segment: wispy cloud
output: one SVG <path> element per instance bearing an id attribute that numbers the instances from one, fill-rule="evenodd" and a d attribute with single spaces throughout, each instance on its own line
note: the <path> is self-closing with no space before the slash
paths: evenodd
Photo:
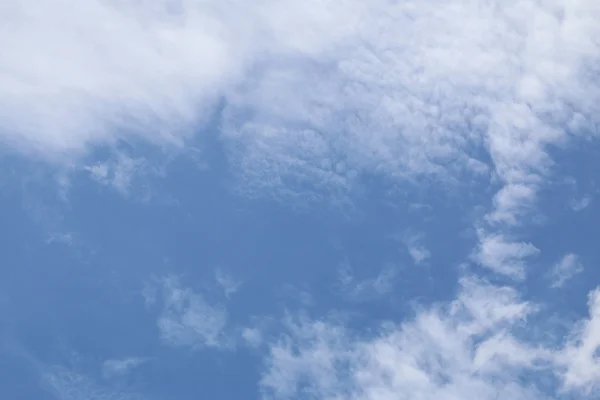
<path id="1" fill-rule="evenodd" d="M 473 259 L 482 266 L 488 268 L 494 272 L 503 275 L 519 280 L 525 279 L 526 274 L 525 268 L 526 264 L 526 260 L 539 254 L 540 250 L 530 243 L 513 240 L 505 235 L 500 233 L 492 234 L 481 231 L 479 232 L 480 242 L 479 246 L 474 254 Z"/>
<path id="2" fill-rule="evenodd" d="M 247 344 L 251 347 L 255 348 L 261 345 L 263 340 L 263 334 L 259 328 L 244 328 L 242 331 L 242 337 Z"/>
<path id="3" fill-rule="evenodd" d="M 94 378 L 75 370 L 58 367 L 49 368 L 44 373 L 42 383 L 48 392 L 50 392 L 57 400 L 74 400 L 87 399 L 110 400 L 133 400 L 143 398 L 139 395 L 122 389 L 111 388 L 100 383 Z"/>
<path id="4" fill-rule="evenodd" d="M 54 232 L 56 233 L 51 233 L 46 241 L 47 244 L 58 243 L 63 244 L 69 246 L 73 244 L 74 240 L 74 235 L 72 232 L 64 233 Z"/>
<path id="5" fill-rule="evenodd" d="M 300 192 L 322 192 L 343 198 L 366 175 L 375 174 L 391 181 L 426 182 L 448 185 L 490 175 L 498 190 L 482 226 L 479 261 L 492 270 L 520 279 L 526 274 L 518 258 L 535 254 L 532 244 L 504 240 L 535 205 L 539 190 L 554 165 L 547 149 L 563 145 L 574 135 L 596 135 L 600 112 L 600 84 L 593 69 L 599 58 L 600 8 L 595 0 L 562 3 L 550 1 L 447 1 L 335 0 L 328 2 L 263 0 L 255 2 L 187 0 L 174 5 L 170 0 L 117 2 L 89 0 L 72 4 L 59 0 L 24 0 L 4 7 L 0 21 L 1 70 L 0 89 L 1 140 L 11 149 L 70 166 L 99 144 L 111 146 L 122 141 L 150 143 L 165 148 L 182 149 L 219 108 L 219 135 L 241 193 L 295 197 Z M 97 178 L 125 191 L 137 164 L 123 161 L 115 164 L 89 166 Z M 493 255 L 500 247 L 512 253 L 501 260 Z M 426 253 L 413 250 L 413 256 L 420 260 Z"/>
<path id="6" fill-rule="evenodd" d="M 394 289 L 398 276 L 398 271 L 397 267 L 391 265 L 384 267 L 374 278 L 358 279 L 353 275 L 352 267 L 345 263 L 339 271 L 339 279 L 337 283 L 336 288 L 346 299 L 354 301 L 368 301 L 377 300 L 391 293 Z"/>
<path id="7" fill-rule="evenodd" d="M 83 172 L 93 180 L 110 188 L 116 191 L 125 197 L 145 202 L 155 197 L 161 198 L 167 196 L 163 193 L 159 195 L 153 191 L 151 183 L 156 179 L 161 178 L 165 176 L 166 166 L 170 160 L 166 158 L 159 160 L 152 160 L 152 162 L 142 156 L 134 156 L 122 150 L 114 150 L 106 158 L 89 163 L 82 167 Z M 70 170 L 71 173 L 78 172 L 77 170 Z M 194 148 L 190 148 L 191 154 Z"/>
<path id="8" fill-rule="evenodd" d="M 485 218 L 492 223 L 506 223 L 515 225 L 519 223 L 519 218 L 525 215 L 530 210 L 531 206 L 535 203 L 537 194 L 534 186 L 520 183 L 510 184 L 503 187 L 493 198 L 493 210 Z"/>
<path id="9" fill-rule="evenodd" d="M 215 278 L 217 282 L 223 291 L 226 298 L 228 298 L 239 290 L 243 282 L 234 279 L 232 275 L 223 270 L 224 269 L 218 268 L 215 273 Z"/>
<path id="10" fill-rule="evenodd" d="M 511 192 L 520 197 L 525 189 L 535 190 L 538 178 L 551 164 L 544 148 L 567 138 L 558 127 L 568 125 L 574 133 L 594 126 L 600 90 L 587 65 L 598 56 L 598 7 L 593 0 L 564 4 L 531 1 L 502 3 L 449 1 L 409 2 L 337 0 L 328 3 L 267 0 L 249 3 L 190 0 L 173 5 L 171 1 L 113 2 L 90 0 L 73 5 L 57 0 L 25 0 L 3 8 L 0 46 L 3 50 L 0 107 L 4 142 L 23 151 L 59 161 L 87 152 L 92 144 L 139 138 L 163 146 L 182 146 L 208 117 L 212 108 L 224 97 L 223 135 L 238 171 L 248 183 L 267 188 L 295 180 L 345 188 L 363 171 L 378 172 L 397 179 L 430 174 L 441 176 L 485 171 L 488 167 L 476 158 L 477 148 L 488 148 L 495 172 L 502 182 L 522 188 Z M 514 201 L 505 196 L 497 201 L 515 210 Z M 498 209 L 499 219 L 511 218 Z"/>
<path id="11" fill-rule="evenodd" d="M 578 212 L 583 210 L 587 208 L 592 202 L 592 198 L 589 194 L 578 199 L 574 199 L 569 202 L 569 206 L 573 211 Z"/>
<path id="12" fill-rule="evenodd" d="M 526 278 L 526 260 L 541 251 L 512 231 L 533 207 L 553 163 L 547 149 L 564 144 L 573 135 L 597 135 L 600 111 L 600 82 L 594 69 L 600 58 L 600 4 L 596 1 L 393 1 L 389 0 L 275 1 L 191 0 L 181 1 L 22 0 L 1 5 L 0 19 L 0 140 L 5 147 L 69 167 L 97 146 L 138 140 L 166 148 L 183 148 L 221 103 L 219 134 L 241 190 L 264 195 L 314 189 L 335 194 L 348 192 L 364 174 L 376 174 L 392 181 L 424 182 L 423 177 L 434 177 L 441 185 L 490 174 L 497 190 L 487 217 L 477 223 L 479 240 L 472 259 L 492 271 L 517 279 Z M 514 290 L 465 281 L 456 302 L 421 313 L 413 320 L 371 339 L 357 338 L 344 328 L 324 322 L 303 322 L 292 327 L 290 336 L 273 346 L 263 388 L 277 398 L 296 397 L 302 378 L 310 382 L 303 390 L 320 398 L 419 398 L 543 399 L 535 385 L 524 384 L 521 372 L 554 367 L 558 356 L 566 388 L 597 388 L 597 294 L 590 298 L 591 317 L 559 356 L 523 342 L 511 329 L 532 311 Z M 171 279 L 163 284 L 158 328 L 166 344 L 221 347 L 228 318 L 225 308 Z M 125 192 L 138 165 L 130 160 L 89 166 L 89 173 Z"/>
<path id="13" fill-rule="evenodd" d="M 212 347 L 217 348 L 226 348 L 230 346 L 231 342 L 227 335 L 226 328 L 228 321 L 228 314 L 223 304 L 211 304 L 200 294 L 189 288 L 182 287 L 177 277 L 169 277 L 163 280 L 160 291 L 162 295 L 161 301 L 162 309 L 157 322 L 161 338 L 166 344 L 174 346 L 188 346 L 194 348 Z"/>
<path id="14" fill-rule="evenodd" d="M 120 376 L 124 375 L 148 361 L 148 358 L 134 357 L 130 357 L 128 358 L 120 359 L 116 359 L 106 360 L 103 364 L 103 373 L 105 377 L 111 377 Z"/>
<path id="15" fill-rule="evenodd" d="M 552 281 L 551 287 L 556 288 L 563 287 L 567 281 L 583 271 L 583 267 L 577 255 L 572 253 L 568 253 L 563 256 L 552 268 L 550 271 L 549 276 Z"/>
<path id="16" fill-rule="evenodd" d="M 144 168 L 144 160 L 140 159 L 135 159 L 124 154 L 118 154 L 115 159 L 96 163 L 90 166 L 86 166 L 85 168 L 93 179 L 103 184 L 110 186 L 122 194 L 125 195 L 129 194 L 132 183 L 136 177 L 142 173 Z"/>
<path id="17" fill-rule="evenodd" d="M 431 257 L 431 253 L 422 243 L 424 236 L 422 233 L 418 233 L 406 232 L 402 240 L 408 252 L 414 263 L 418 265 L 421 264 Z"/>
<path id="18" fill-rule="evenodd" d="M 590 319 L 584 321 L 564 348 L 557 348 L 556 344 L 537 341 L 528 334 L 529 318 L 534 325 L 540 323 L 534 316 L 538 307 L 519 298 L 518 292 L 512 288 L 495 286 L 473 278 L 462 279 L 460 292 L 454 301 L 422 309 L 414 318 L 394 326 L 385 326 L 374 336 L 354 332 L 335 322 L 303 319 L 288 321 L 288 334 L 271 344 L 267 367 L 260 384 L 267 399 L 319 398 L 324 399 L 457 399 L 476 398 L 481 400 L 504 398 L 529 400 L 550 398 L 555 394 L 553 387 L 561 387 L 577 399 L 586 398 L 600 386 L 600 367 L 593 353 L 600 348 L 597 331 L 598 294 L 590 296 Z"/>
<path id="19" fill-rule="evenodd" d="M 563 368 L 562 376 L 566 389 L 581 389 L 587 397 L 600 394 L 600 288 L 590 293 L 588 303 L 590 314 L 588 319 L 581 321 L 574 331 L 561 355 L 560 361 Z"/>

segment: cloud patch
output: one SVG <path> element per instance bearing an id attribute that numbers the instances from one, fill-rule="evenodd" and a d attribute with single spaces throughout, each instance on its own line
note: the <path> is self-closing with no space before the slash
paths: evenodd
<path id="1" fill-rule="evenodd" d="M 161 146 L 180 148 L 208 121 L 218 103 L 223 104 L 221 135 L 241 182 L 265 189 L 281 188 L 309 183 L 323 189 L 347 190 L 362 173 L 378 173 L 392 179 L 413 179 L 426 175 L 454 181 L 460 176 L 494 172 L 502 182 L 522 187 L 497 200 L 511 210 L 526 190 L 535 190 L 540 175 L 552 165 L 545 149 L 568 138 L 562 127 L 569 126 L 571 131 L 595 133 L 600 88 L 591 67 L 600 54 L 597 41 L 599 8 L 594 0 L 570 3 L 527 1 L 492 2 L 432 1 L 419 2 L 378 0 L 367 5 L 359 0 L 336 0 L 328 3 L 266 0 L 250 3 L 190 0 L 184 2 L 87 0 L 74 5 L 61 0 L 26 0 L 3 7 L 0 34 L 3 57 L 0 63 L 0 118 L 3 128 L 0 139 L 11 148 L 66 164 L 95 145 L 140 140 Z M 479 157 L 484 149 L 489 152 L 491 163 Z M 510 215 L 498 211 L 497 218 L 510 219 Z"/>
<path id="2" fill-rule="evenodd" d="M 177 277 L 167 277 L 162 283 L 162 287 L 160 288 L 162 309 L 157 321 L 157 325 L 161 339 L 165 344 L 176 347 L 209 348 L 227 348 L 232 345 L 227 335 L 226 328 L 228 324 L 228 314 L 224 305 L 210 303 L 200 294 L 188 288 L 182 287 Z M 149 303 L 154 303 L 157 298 L 149 297 Z"/>
<path id="3" fill-rule="evenodd" d="M 578 199 L 572 199 L 568 204 L 571 209 L 576 212 L 578 212 L 582 211 L 588 207 L 589 207 L 592 202 L 593 198 L 589 195 L 586 195 Z"/>
<path id="4" fill-rule="evenodd" d="M 568 253 L 563 256 L 552 268 L 549 274 L 550 279 L 552 280 L 551 287 L 554 288 L 560 288 L 564 286 L 567 281 L 583 271 L 583 267 L 577 255 L 572 253 Z"/>
<path id="5" fill-rule="evenodd" d="M 599 295 L 595 292 L 590 295 L 590 318 L 582 321 L 574 330 L 572 338 L 564 346 L 531 336 L 535 329 L 531 326 L 543 322 L 535 318 L 538 307 L 521 299 L 517 291 L 508 287 L 496 286 L 474 278 L 463 278 L 457 298 L 451 302 L 421 309 L 414 317 L 398 324 L 384 325 L 374 334 L 351 331 L 338 322 L 327 320 L 288 319 L 288 333 L 272 343 L 261 385 L 265 399 L 298 399 L 303 398 L 372 400 L 377 399 L 456 399 L 477 398 L 482 400 L 504 398 L 529 400 L 546 399 L 552 396 L 556 387 L 578 399 L 586 398 L 597 389 L 600 382 L 595 352 L 600 347 L 595 333 Z"/>
<path id="6" fill-rule="evenodd" d="M 513 240 L 503 234 L 489 234 L 479 231 L 480 243 L 474 255 L 473 259 L 482 266 L 487 268 L 496 273 L 502 275 L 518 280 L 523 280 L 526 275 L 525 269 L 526 265 L 525 261 L 529 258 L 536 256 L 541 252 L 531 243 Z"/>
<path id="7" fill-rule="evenodd" d="M 397 282 L 399 271 L 397 267 L 389 265 L 385 267 L 374 278 L 358 279 L 354 276 L 351 266 L 345 264 L 339 271 L 339 279 L 336 286 L 344 298 L 353 301 L 369 301 L 378 300 L 392 293 Z"/>
<path id="8" fill-rule="evenodd" d="M 431 256 L 430 251 L 422 243 L 424 235 L 407 232 L 402 240 L 405 245 L 408 252 L 414 263 L 418 265 L 423 263 L 427 261 Z"/>
<path id="9" fill-rule="evenodd" d="M 600 394 L 600 289 L 597 289 L 588 296 L 589 318 L 581 321 L 572 334 L 566 347 L 561 356 L 560 360 L 563 367 L 562 377 L 566 389 L 578 389 L 588 396 Z"/>
<path id="10" fill-rule="evenodd" d="M 43 373 L 42 383 L 47 391 L 57 399 L 64 400 L 94 399 L 103 400 L 137 400 L 142 398 L 141 395 L 121 389 L 116 389 L 102 384 L 93 378 L 78 371 L 57 366 L 49 369 Z"/>
<path id="11" fill-rule="evenodd" d="M 242 285 L 241 281 L 237 280 L 230 274 L 222 269 L 218 268 L 215 273 L 215 278 L 218 284 L 221 288 L 226 298 L 228 298 L 234 294 L 239 290 Z"/>
<path id="12" fill-rule="evenodd" d="M 129 372 L 147 362 L 148 360 L 147 358 L 133 357 L 121 359 L 116 359 L 106 360 L 103 364 L 103 375 L 108 378 L 121 376 L 125 375 Z"/>

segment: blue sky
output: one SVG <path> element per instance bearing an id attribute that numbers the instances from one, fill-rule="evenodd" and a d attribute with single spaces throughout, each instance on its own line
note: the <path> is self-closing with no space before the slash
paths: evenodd
<path id="1" fill-rule="evenodd" d="M 594 1 L 387 1 L 199 1 L 24 0 L 0 8 L 0 222 L 0 394 L 2 398 L 73 400 L 304 399 L 535 400 L 596 398 L 600 393 L 600 321 L 599 184 L 600 8 Z"/>

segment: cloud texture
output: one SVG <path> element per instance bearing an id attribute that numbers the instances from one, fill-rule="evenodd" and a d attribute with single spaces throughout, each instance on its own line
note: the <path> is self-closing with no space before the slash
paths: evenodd
<path id="1" fill-rule="evenodd" d="M 245 193 L 271 194 L 304 189 L 345 194 L 366 177 L 375 176 L 385 181 L 452 186 L 476 179 L 492 185 L 495 192 L 486 215 L 475 222 L 477 240 L 471 259 L 491 272 L 516 280 L 527 279 L 527 261 L 541 251 L 518 230 L 529 221 L 541 188 L 554 165 L 550 152 L 572 141 L 597 136 L 600 119 L 600 3 L 594 0 L 454 0 L 402 1 L 380 0 L 283 1 L 193 0 L 22 0 L 0 4 L 0 141 L 5 149 L 63 166 L 77 166 L 99 146 L 115 146 L 123 142 L 151 144 L 161 149 L 185 151 L 207 127 L 223 146 L 230 167 Z M 556 393 L 596 396 L 599 386 L 600 297 L 596 291 L 589 295 L 589 317 L 579 323 L 561 344 L 536 337 L 528 319 L 536 315 L 537 306 L 523 299 L 515 288 L 472 278 L 462 280 L 457 300 L 418 312 L 414 319 L 387 327 L 373 336 L 363 337 L 332 321 L 290 321 L 288 334 L 272 344 L 261 386 L 266 397 L 277 399 L 308 398 L 331 399 L 546 399 Z M 173 280 L 163 282 L 158 331 L 165 343 L 175 346 L 221 347 L 228 312 Z M 135 169 L 146 161 L 123 156 L 110 165 L 100 163 L 87 168 L 93 176 L 125 193 Z M 50 380 L 63 399 L 83 396 L 59 389 L 72 375 Z M 367 289 L 377 293 L 391 290 L 377 278 Z M 563 260 L 556 273 L 572 273 L 574 261 Z M 428 253 L 420 249 L 411 253 L 416 262 L 425 260 Z M 226 293 L 234 293 L 235 284 L 222 283 Z M 256 347 L 263 340 L 245 331 Z"/>
<path id="2" fill-rule="evenodd" d="M 364 400 L 411 399 L 424 400 L 495 399 L 504 398 L 529 400 L 567 398 L 571 399 L 588 398 L 598 393 L 600 386 L 597 353 L 600 348 L 598 337 L 598 292 L 590 294 L 590 316 L 575 328 L 570 339 L 564 344 L 548 336 L 540 336 L 534 326 L 547 323 L 535 317 L 539 307 L 521 299 L 517 291 L 509 287 L 495 286 L 477 279 L 462 279 L 458 295 L 454 301 L 418 311 L 414 318 L 399 324 L 384 324 L 376 334 L 349 330 L 335 321 L 302 319 L 288 321 L 288 334 L 271 345 L 265 374 L 261 382 L 266 399 L 349 399 Z"/>
<path id="3" fill-rule="evenodd" d="M 441 173 L 448 169 L 486 170 L 478 158 L 477 147 L 487 146 L 499 177 L 521 185 L 536 182 L 535 173 L 549 164 L 543 148 L 564 138 L 563 128 L 586 133 L 593 131 L 599 90 L 592 69 L 598 54 L 598 4 L 593 1 L 488 1 L 364 2 L 349 0 L 327 2 L 269 1 L 254 2 L 181 0 L 141 1 L 88 0 L 75 4 L 60 0 L 28 0 L 2 6 L 0 95 L 3 140 L 24 151 L 36 151 L 53 158 L 85 151 L 90 145 L 138 136 L 153 143 L 182 145 L 219 99 L 225 99 L 224 135 L 239 152 L 235 158 L 253 173 L 310 174 L 335 182 L 352 177 L 352 171 L 373 170 L 399 176 L 409 173 Z M 510 201 L 498 199 L 503 208 L 511 208 Z"/>

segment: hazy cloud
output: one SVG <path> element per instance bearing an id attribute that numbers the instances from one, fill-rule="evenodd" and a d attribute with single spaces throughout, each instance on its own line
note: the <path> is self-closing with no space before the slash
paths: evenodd
<path id="1" fill-rule="evenodd" d="M 552 268 L 549 275 L 552 280 L 551 287 L 555 288 L 559 288 L 564 286 L 564 284 L 574 276 L 582 272 L 583 272 L 583 267 L 577 255 L 570 253 L 563 256 Z"/>
<path id="2" fill-rule="evenodd" d="M 132 357 L 121 359 L 116 359 L 106 360 L 103 364 L 103 372 L 105 377 L 111 377 L 124 375 L 133 369 L 139 366 L 148 361 L 148 358 Z"/>
<path id="3" fill-rule="evenodd" d="M 563 367 L 562 376 L 564 383 L 565 389 L 578 389 L 583 391 L 587 398 L 593 395 L 597 396 L 600 392 L 600 289 L 597 289 L 589 295 L 588 307 L 589 305 L 589 318 L 580 322 L 574 331 L 561 355 L 560 361 Z"/>
<path id="4" fill-rule="evenodd" d="M 600 54 L 597 41 L 599 8 L 594 0 L 571 3 L 527 1 L 492 2 L 430 1 L 412 2 L 337 0 L 328 3 L 266 0 L 249 3 L 189 0 L 175 4 L 166 0 L 150 2 L 87 0 L 73 5 L 60 0 L 27 0 L 3 6 L 0 39 L 3 55 L 0 67 L 5 71 L 0 79 L 0 117 L 5 127 L 1 139 L 10 146 L 63 163 L 93 146 L 137 138 L 162 146 L 182 147 L 208 116 L 216 101 L 224 98 L 223 136 L 238 172 L 247 184 L 266 189 L 280 187 L 283 181 L 309 181 L 326 189 L 348 187 L 362 171 L 377 172 L 398 179 L 425 174 L 442 176 L 487 171 L 486 165 L 476 156 L 478 147 L 488 149 L 496 176 L 505 184 L 520 188 L 499 194 L 496 217 L 507 221 L 526 191 L 535 192 L 540 177 L 551 163 L 545 148 L 567 139 L 560 127 L 567 125 L 575 132 L 595 127 L 600 87 L 587 66 Z"/>
<path id="5" fill-rule="evenodd" d="M 121 141 L 141 142 L 165 149 L 184 149 L 219 106 L 218 134 L 241 193 L 292 197 L 301 189 L 345 196 L 363 176 L 375 174 L 388 180 L 422 184 L 424 176 L 441 185 L 490 177 L 495 191 L 488 214 L 476 223 L 478 240 L 471 259 L 488 270 L 520 281 L 526 277 L 526 261 L 541 251 L 513 231 L 536 204 L 541 189 L 554 164 L 548 150 L 564 145 L 574 135 L 597 135 L 600 121 L 600 86 L 596 66 L 600 58 L 600 2 L 593 0 L 421 1 L 361 0 L 303 1 L 165 0 L 109 1 L 21 0 L 0 5 L 0 141 L 4 148 L 60 165 L 84 167 L 95 179 L 126 193 L 146 161 L 122 155 L 105 162 L 79 165 L 98 145 L 117 146 Z M 322 399 L 542 399 L 548 397 L 528 373 L 539 372 L 570 390 L 591 395 L 598 387 L 599 293 L 590 294 L 590 318 L 582 321 L 564 347 L 552 349 L 541 343 L 531 343 L 516 333 L 535 309 L 512 288 L 498 287 L 473 279 L 463 281 L 455 301 L 425 310 L 412 319 L 370 338 L 360 337 L 334 322 L 305 320 L 289 323 L 289 334 L 271 345 L 266 371 L 261 383 L 266 395 L 284 400 L 306 395 Z M 163 341 L 172 346 L 227 347 L 228 310 L 168 277 L 156 293 L 147 292 L 147 305 L 159 306 L 158 328 Z M 68 371 L 54 371 L 47 379 L 61 398 L 117 398 L 84 377 Z M 359 293 L 389 293 L 391 277 L 383 274 L 365 283 L 341 279 Z M 417 244 L 407 249 L 418 264 L 428 258 L 428 250 Z M 227 296 L 237 290 L 235 282 L 220 282 Z M 568 261 L 555 268 L 558 274 L 574 270 Z"/>
<path id="6" fill-rule="evenodd" d="M 583 210 L 587 208 L 592 202 L 592 197 L 588 195 L 586 195 L 579 199 L 574 199 L 569 202 L 569 206 L 573 211 L 578 212 Z"/>
<path id="7" fill-rule="evenodd" d="M 238 291 L 242 284 L 242 282 L 235 279 L 227 272 L 219 268 L 215 273 L 215 278 L 217 282 L 223 291 L 226 298 L 229 298 L 230 296 Z"/>
<path id="8" fill-rule="evenodd" d="M 339 279 L 337 283 L 337 288 L 344 297 L 350 300 L 357 301 L 370 301 L 380 299 L 393 291 L 398 277 L 398 269 L 394 266 L 386 266 L 374 278 L 358 279 L 354 276 L 351 266 L 344 264 L 339 271 Z"/>
<path id="9" fill-rule="evenodd" d="M 529 258 L 539 255 L 540 250 L 530 243 L 513 240 L 503 234 L 490 234 L 480 231 L 479 236 L 480 244 L 474 255 L 474 260 L 484 267 L 488 268 L 494 272 L 500 274 L 519 280 L 524 279 L 526 275 L 525 268 L 525 261 Z"/>
<path id="10" fill-rule="evenodd" d="M 407 232 L 404 236 L 403 241 L 411 258 L 412 258 L 415 264 L 421 264 L 431 257 L 431 253 L 422 243 L 424 235 L 420 234 Z"/>
<path id="11" fill-rule="evenodd" d="M 127 400 L 142 399 L 140 395 L 122 389 L 118 389 L 103 385 L 93 378 L 78 371 L 56 366 L 44 372 L 42 383 L 46 390 L 58 400 L 75 400 L 86 399 L 109 400 Z"/>

